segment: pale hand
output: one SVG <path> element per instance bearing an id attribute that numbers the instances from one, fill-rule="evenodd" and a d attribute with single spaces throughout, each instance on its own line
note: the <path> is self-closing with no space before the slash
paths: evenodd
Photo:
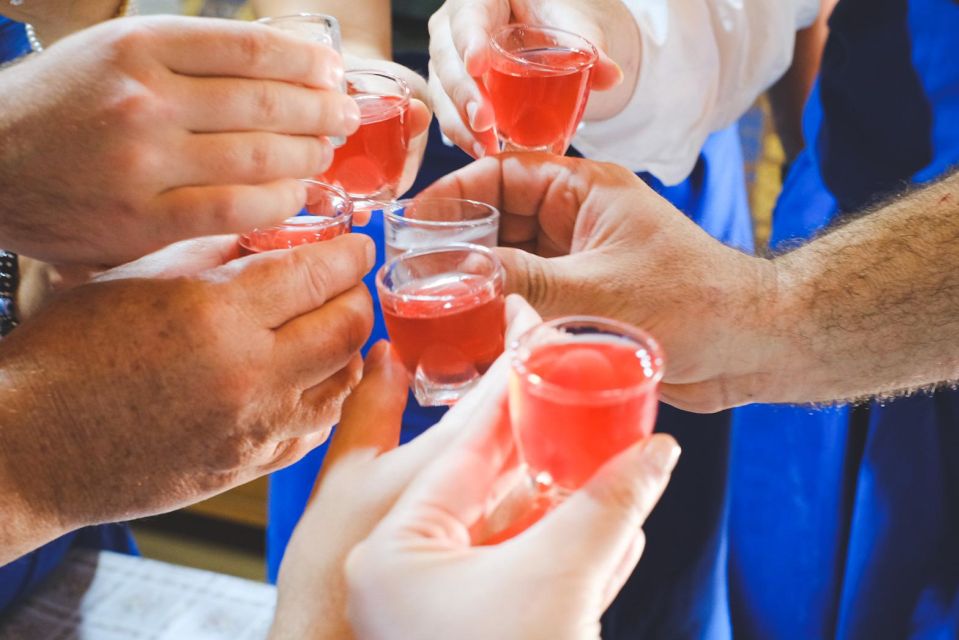
<path id="1" fill-rule="evenodd" d="M 640 56 L 639 33 L 632 15 L 620 0 L 447 0 L 430 20 L 430 90 L 436 116 L 445 135 L 474 158 L 497 153 L 498 145 L 493 131 L 494 117 L 491 103 L 480 86 L 480 79 L 490 66 L 489 38 L 499 27 L 516 22 L 563 29 L 584 37 L 595 45 L 601 56 L 593 72 L 593 89 L 607 94 L 592 97 L 586 113 L 587 119 L 609 117 L 622 109 L 633 93 Z"/>
<path id="2" fill-rule="evenodd" d="M 233 21 L 158 16 L 113 20 L 68 37 L 34 58 L 5 71 L 0 78 L 0 212 L 0 247 L 56 264 L 117 265 L 187 237 L 242 231 L 270 224 L 296 213 L 305 201 L 305 189 L 295 178 L 319 174 L 329 166 L 333 151 L 325 136 L 350 134 L 359 126 L 359 112 L 354 102 L 340 92 L 343 69 L 339 55 L 331 49 L 264 26 Z"/>
<path id="3" fill-rule="evenodd" d="M 381 345 L 368 357 L 365 378 L 348 402 L 314 498 L 293 535 L 280 575 L 278 605 L 272 638 L 372 638 L 387 637 L 526 638 L 533 629 L 544 637 L 598 637 L 599 617 L 638 561 L 644 543 L 640 526 L 662 491 L 679 451 L 672 439 L 661 435 L 627 452 L 603 469 L 590 485 L 553 514 L 512 541 L 495 547 L 471 547 L 470 531 L 520 476 L 505 409 L 506 358 L 501 358 L 472 392 L 429 432 L 395 450 L 408 381 L 399 361 Z M 510 339 L 539 320 L 526 304 L 514 297 L 509 300 Z M 432 505 L 455 520 L 436 522 Z"/>

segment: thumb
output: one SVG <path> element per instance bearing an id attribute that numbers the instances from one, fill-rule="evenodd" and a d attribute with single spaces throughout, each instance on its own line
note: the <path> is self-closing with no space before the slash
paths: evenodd
<path id="1" fill-rule="evenodd" d="M 603 466 L 584 488 L 576 492 L 516 541 L 537 550 L 534 556 L 555 564 L 555 557 L 565 557 L 568 565 L 585 572 L 585 577 L 595 584 L 597 590 L 618 592 L 639 559 L 641 548 L 637 549 L 637 540 L 641 535 L 641 527 L 663 493 L 680 454 L 680 447 L 670 435 L 656 434 L 650 438 L 631 447 Z"/>
<path id="2" fill-rule="evenodd" d="M 555 258 L 545 258 L 520 249 L 499 247 L 494 250 L 502 262 L 506 275 L 505 288 L 507 294 L 519 294 L 542 316 L 547 319 L 564 313 L 566 305 L 577 302 L 573 291 L 576 287 L 576 279 L 568 276 L 569 271 L 567 262 L 575 257 L 566 256 Z"/>

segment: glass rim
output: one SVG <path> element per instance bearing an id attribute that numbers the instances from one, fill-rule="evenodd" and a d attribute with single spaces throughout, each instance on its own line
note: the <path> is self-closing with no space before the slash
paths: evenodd
<path id="1" fill-rule="evenodd" d="M 386 202 L 380 202 L 374 201 L 376 205 L 382 205 L 382 209 L 385 220 L 396 223 L 404 222 L 412 226 L 417 226 L 429 228 L 444 229 L 483 226 L 494 221 L 498 222 L 501 216 L 499 209 L 487 203 L 469 199 L 450 197 L 426 197 L 424 198 L 410 198 Z M 464 203 L 487 211 L 487 215 L 479 218 L 451 221 L 410 218 L 394 213 L 395 211 L 422 202 L 454 202 L 460 204 Z"/>
<path id="2" fill-rule="evenodd" d="M 490 45 L 495 51 L 512 60 L 533 67 L 556 72 L 561 71 L 575 72 L 594 66 L 599 58 L 599 53 L 596 47 L 583 36 L 567 30 L 541 25 L 518 23 L 501 26 L 489 38 Z M 589 54 L 589 60 L 582 62 L 570 67 L 559 68 L 555 66 L 530 61 L 519 56 L 503 47 L 498 40 L 502 35 L 520 29 L 556 34 L 574 38 L 585 46 L 581 50 Z"/>
<path id="3" fill-rule="evenodd" d="M 605 317 L 584 315 L 562 317 L 542 322 L 527 330 L 509 344 L 507 351 L 511 370 L 528 382 L 534 388 L 579 399 L 589 399 L 608 400 L 626 396 L 634 396 L 656 387 L 662 380 L 665 369 L 665 360 L 662 348 L 654 337 L 643 329 L 627 323 Z M 572 389 L 540 379 L 534 382 L 530 377 L 536 374 L 530 372 L 520 354 L 524 342 L 530 340 L 534 334 L 545 329 L 559 329 L 563 326 L 577 323 L 591 325 L 601 329 L 610 329 L 619 336 L 637 344 L 650 354 L 654 369 L 653 375 L 647 376 L 638 384 L 611 389 L 591 390 L 587 391 Z"/>
<path id="4" fill-rule="evenodd" d="M 412 92 L 408 83 L 398 75 L 377 69 L 361 68 L 363 69 L 349 69 L 344 72 L 344 81 L 347 85 L 347 95 L 349 95 L 349 80 L 351 75 L 364 75 L 369 76 L 373 75 L 390 80 L 396 83 L 400 90 L 401 103 L 391 107 L 383 113 L 391 113 L 405 109 L 409 107 L 412 96 Z M 382 95 L 384 94 L 366 93 L 361 93 L 358 95 Z"/>
<path id="5" fill-rule="evenodd" d="M 378 269 L 375 279 L 377 290 L 390 295 L 398 295 L 386 286 L 385 281 L 386 275 L 400 263 L 412 259 L 427 255 L 457 251 L 482 254 L 489 259 L 493 266 L 493 272 L 483 278 L 495 282 L 505 282 L 505 269 L 502 262 L 492 249 L 481 245 L 470 243 L 451 243 L 442 245 L 407 251 L 399 254 L 388 260 Z M 455 295 L 448 294 L 446 295 L 403 295 L 406 299 L 418 301 L 438 301 L 456 299 Z"/>
<path id="6" fill-rule="evenodd" d="M 257 19 L 254 23 L 269 24 L 276 22 L 283 22 L 299 20 L 303 21 L 320 22 L 325 22 L 339 28 L 339 20 L 334 16 L 327 14 L 307 12 L 298 12 L 300 13 L 287 14 L 276 16 L 268 16 Z"/>

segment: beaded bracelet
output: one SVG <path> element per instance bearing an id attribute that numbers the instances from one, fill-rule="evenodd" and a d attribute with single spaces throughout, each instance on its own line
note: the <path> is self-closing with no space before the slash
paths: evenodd
<path id="1" fill-rule="evenodd" d="M 24 25 L 27 39 L 33 53 L 38 53 L 42 52 L 44 48 L 37 36 L 34 27 L 28 23 Z M 123 0 L 118 9 L 114 17 L 119 17 L 132 16 L 137 14 L 137 6 L 135 0 Z M 22 4 L 24 0 L 10 0 L 11 4 L 17 5 Z"/>

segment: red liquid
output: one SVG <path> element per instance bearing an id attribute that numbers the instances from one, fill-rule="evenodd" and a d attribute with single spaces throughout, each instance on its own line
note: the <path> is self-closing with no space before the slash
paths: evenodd
<path id="1" fill-rule="evenodd" d="M 410 139 L 408 106 L 400 96 L 356 96 L 361 114 L 361 124 L 358 130 L 348 138 L 343 146 L 335 150 L 332 165 L 318 180 L 337 185 L 354 197 L 395 197 L 402 174 Z"/>
<path id="2" fill-rule="evenodd" d="M 510 383 L 510 405 L 511 419 L 525 459 L 534 474 L 546 472 L 558 486 L 570 490 L 578 489 L 610 458 L 651 433 L 655 422 L 658 398 L 657 386 L 650 382 L 635 345 L 623 342 L 595 340 L 548 344 L 535 348 L 525 364 L 528 374 L 521 375 L 514 371 Z M 536 376 L 555 387 L 547 388 L 529 382 Z M 612 392 L 615 397 L 595 398 L 596 392 Z"/>
<path id="3" fill-rule="evenodd" d="M 491 69 L 484 75 L 484 83 L 494 108 L 497 134 L 511 145 L 530 149 L 548 147 L 551 152 L 560 154 L 564 153 L 583 116 L 591 84 L 591 66 L 581 67 L 593 58 L 590 52 L 558 48 L 513 52 L 522 61 L 494 52 Z"/>
<path id="4" fill-rule="evenodd" d="M 502 291 L 488 279 L 472 275 L 451 275 L 431 279 L 416 281 L 381 298 L 386 326 L 392 343 L 410 373 L 415 373 L 419 366 L 434 380 L 445 380 L 451 384 L 476 373 L 483 374 L 503 351 L 505 330 L 504 301 Z M 444 296 L 440 299 L 403 298 L 404 296 Z"/>
<path id="5" fill-rule="evenodd" d="M 255 230 L 241 236 L 239 241 L 241 257 L 248 255 L 265 251 L 290 248 L 296 246 L 328 240 L 351 231 L 350 216 L 343 216 L 341 221 L 331 224 L 331 218 L 320 216 L 298 216 L 286 220 L 283 225 Z"/>

